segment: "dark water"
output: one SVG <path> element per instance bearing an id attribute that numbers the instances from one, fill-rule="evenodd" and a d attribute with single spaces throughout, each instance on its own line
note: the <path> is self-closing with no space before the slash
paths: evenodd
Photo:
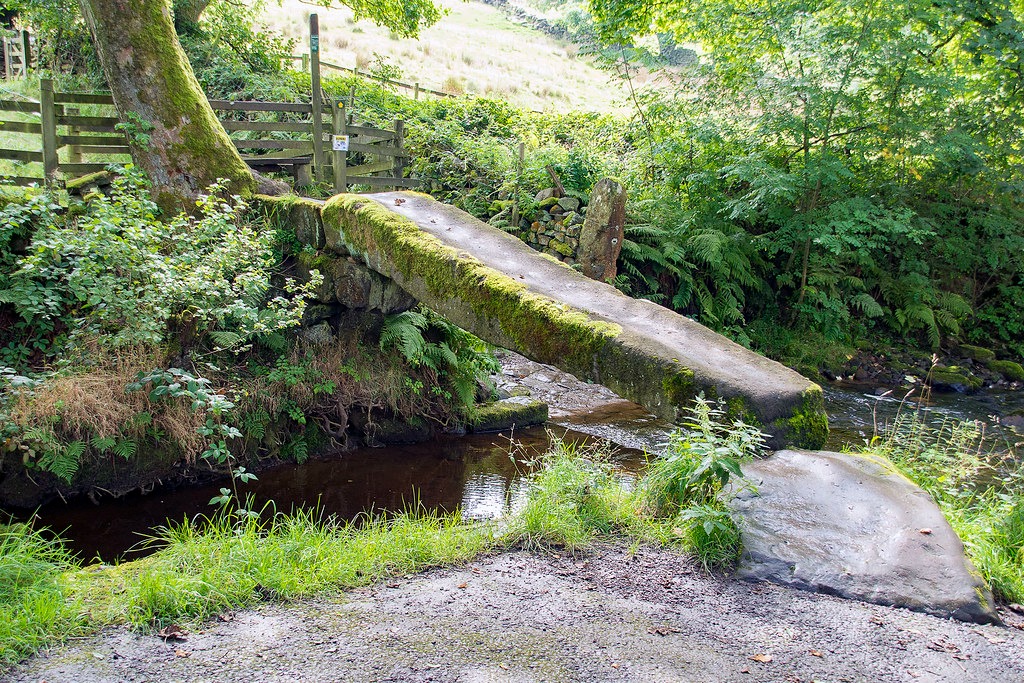
<path id="1" fill-rule="evenodd" d="M 562 426 L 516 431 L 514 449 L 506 436 L 497 434 L 442 438 L 421 444 L 375 449 L 361 449 L 301 465 L 285 465 L 260 472 L 258 481 L 245 485 L 243 492 L 254 494 L 257 506 L 272 500 L 279 511 L 318 507 L 326 514 L 350 519 L 365 511 L 399 511 L 415 503 L 429 509 L 460 512 L 465 519 L 495 519 L 517 507 L 526 497 L 525 462 L 549 448 L 549 433 L 576 442 L 600 441 L 616 445 L 613 461 L 624 477 L 632 477 L 644 466 L 644 452 L 660 453 L 674 427 L 629 404 L 622 402 L 585 416 L 568 419 Z M 130 559 L 146 552 L 133 547 L 156 527 L 212 512 L 209 502 L 225 483 L 208 486 L 128 496 L 94 505 L 86 501 L 53 504 L 38 511 L 39 522 L 62 534 L 81 559 Z M 901 396 L 878 396 L 871 387 L 833 385 L 825 388 L 832 432 L 827 448 L 859 447 L 903 411 L 926 409 L 930 419 L 983 420 L 1024 408 L 1024 392 L 991 393 L 974 395 L 936 394 L 926 403 Z"/>
<path id="2" fill-rule="evenodd" d="M 568 442 L 593 443 L 591 436 L 559 428 L 534 428 L 515 432 L 515 447 L 511 447 L 508 437 L 498 434 L 446 437 L 414 445 L 359 449 L 299 465 L 285 464 L 259 473 L 259 480 L 243 486 L 239 493 L 254 495 L 257 508 L 272 500 L 278 511 L 286 512 L 298 508 L 319 508 L 325 514 L 351 520 L 363 511 L 401 511 L 415 504 L 433 510 L 452 512 L 458 509 L 464 519 L 495 519 L 521 504 L 527 491 L 523 474 L 528 468 L 527 461 L 548 450 L 550 433 Z M 157 490 L 147 495 L 131 495 L 97 505 L 84 500 L 47 505 L 38 512 L 38 523 L 61 533 L 70 548 L 86 561 L 97 557 L 105 561 L 137 558 L 149 551 L 135 547 L 157 527 L 214 511 L 209 502 L 226 482 L 211 485 L 175 490 Z M 616 469 L 628 477 L 640 470 L 645 458 L 641 451 L 616 447 L 611 457 Z"/>

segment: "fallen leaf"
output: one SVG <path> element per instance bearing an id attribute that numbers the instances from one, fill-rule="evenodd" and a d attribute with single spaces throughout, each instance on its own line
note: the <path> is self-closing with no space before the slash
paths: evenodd
<path id="1" fill-rule="evenodd" d="M 668 627 L 652 627 L 648 629 L 648 633 L 661 636 L 666 636 L 672 633 L 680 633 L 679 629 Z"/>
<path id="2" fill-rule="evenodd" d="M 773 656 L 766 654 L 757 654 L 749 658 L 754 661 L 761 663 L 769 663 L 773 661 Z"/>
<path id="3" fill-rule="evenodd" d="M 740 673 L 746 674 L 750 674 L 751 673 L 749 668 L 745 668 L 741 670 Z"/>
<path id="4" fill-rule="evenodd" d="M 921 528 L 920 530 L 919 528 L 919 533 L 923 534 L 924 535 L 931 535 L 933 532 L 931 528 Z"/>
<path id="5" fill-rule="evenodd" d="M 233 615 L 229 614 L 219 614 L 218 619 L 223 622 L 229 622 L 233 620 Z"/>
<path id="6" fill-rule="evenodd" d="M 809 654 L 816 657 L 820 657 L 819 658 L 823 657 L 823 653 L 821 651 L 815 650 L 810 650 Z"/>
<path id="7" fill-rule="evenodd" d="M 396 583 L 390 583 L 385 585 L 388 588 L 396 588 L 400 587 L 400 584 Z"/>
<path id="8" fill-rule="evenodd" d="M 464 582 L 458 585 L 457 588 L 462 589 L 466 589 L 468 584 Z"/>
<path id="9" fill-rule="evenodd" d="M 982 636 L 989 642 L 993 644 L 1001 644 L 1006 642 L 1006 638 L 1001 638 L 994 634 L 990 634 L 985 631 L 981 629 L 975 629 L 975 633 Z"/>
<path id="10" fill-rule="evenodd" d="M 182 641 L 187 639 L 187 633 L 179 626 L 175 624 L 166 626 L 156 633 L 157 635 L 165 640 L 178 640 Z"/>
<path id="11" fill-rule="evenodd" d="M 615 669 L 619 669 L 621 665 L 617 662 L 611 664 L 611 667 Z"/>
<path id="12" fill-rule="evenodd" d="M 175 656 L 181 658 L 185 658 L 190 657 L 190 652 L 186 651 L 182 649 L 176 649 L 175 652 Z"/>
<path id="13" fill-rule="evenodd" d="M 508 670 L 509 668 L 510 667 L 506 664 L 502 663 L 503 664 L 499 664 L 499 668 L 503 669 L 504 670 Z"/>
<path id="14" fill-rule="evenodd" d="M 393 203 L 397 206 L 403 205 L 402 204 L 407 200 L 400 198 L 396 198 Z"/>

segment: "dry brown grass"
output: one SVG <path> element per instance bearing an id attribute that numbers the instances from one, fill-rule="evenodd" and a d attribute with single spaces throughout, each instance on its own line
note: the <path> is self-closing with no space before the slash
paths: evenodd
<path id="1" fill-rule="evenodd" d="M 432 393 L 429 388 L 438 384 L 437 374 L 425 368 L 413 372 L 400 360 L 392 356 L 362 351 L 354 339 L 323 346 L 298 343 L 287 357 L 290 365 L 306 369 L 304 379 L 290 386 L 285 381 L 272 381 L 266 377 L 255 378 L 246 383 L 246 391 L 238 406 L 241 414 L 262 410 L 271 416 L 281 415 L 288 407 L 299 408 L 308 420 L 313 420 L 340 445 L 345 445 L 347 429 L 352 415 L 357 412 L 367 415 L 371 421 L 385 416 L 403 421 L 424 418 L 445 427 L 452 425 L 462 417 L 451 403 Z M 321 391 L 328 382 L 334 387 L 332 392 Z M 417 392 L 411 387 L 420 382 L 422 389 Z"/>
<path id="2" fill-rule="evenodd" d="M 159 352 L 149 348 L 120 349 L 115 352 L 96 348 L 91 352 L 96 361 L 88 368 L 52 378 L 30 392 L 20 392 L 10 407 L 10 419 L 24 431 L 39 430 L 64 443 L 75 441 L 89 442 L 95 438 L 132 438 L 139 440 L 144 436 L 147 424 L 137 419 L 139 415 L 149 413 L 153 426 L 183 450 L 191 462 L 205 449 L 205 440 L 196 431 L 204 419 L 185 399 L 151 402 L 147 391 L 126 392 L 125 386 L 136 380 L 138 373 L 166 366 L 166 360 Z"/>

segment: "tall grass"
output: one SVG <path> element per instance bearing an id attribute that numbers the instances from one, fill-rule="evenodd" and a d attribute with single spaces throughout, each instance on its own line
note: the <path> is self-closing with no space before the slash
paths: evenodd
<path id="1" fill-rule="evenodd" d="M 684 430 L 673 435 L 667 453 L 650 461 L 647 472 L 632 486 L 615 477 L 606 455 L 592 447 L 582 448 L 553 439 L 551 449 L 535 464 L 539 466 L 531 477 L 529 501 L 510 523 L 507 540 L 529 548 L 558 546 L 574 551 L 599 534 L 615 532 L 640 540 L 677 544 L 693 552 L 707 570 L 724 567 L 737 560 L 741 546 L 739 530 L 722 500 L 723 487 L 742 478 L 741 463 L 760 453 L 764 439 L 759 430 L 738 420 L 728 423 L 723 410 L 699 397 Z"/>
<path id="2" fill-rule="evenodd" d="M 530 549 L 561 547 L 574 551 L 584 546 L 598 534 L 637 528 L 636 500 L 615 476 L 608 455 L 593 446 L 583 446 L 552 437 L 550 449 L 537 459 L 528 463 L 534 470 L 530 477 L 529 492 L 525 506 L 511 519 L 505 537 L 506 543 Z"/>
<path id="3" fill-rule="evenodd" d="M 1007 449 L 995 449 L 980 423 L 946 420 L 933 424 L 929 422 L 927 411 L 901 415 L 885 435 L 875 439 L 869 450 L 886 457 L 932 496 L 964 543 L 969 557 L 990 585 L 996 598 L 1006 602 L 1024 602 L 1024 464 L 1009 443 Z"/>
<path id="4" fill-rule="evenodd" d="M 0 668 L 13 664 L 51 639 L 66 636 L 81 630 L 85 622 L 78 602 L 69 592 L 64 576 L 78 565 L 58 540 L 24 524 L 13 524 L 8 526 L 0 526 Z"/>
<path id="5" fill-rule="evenodd" d="M 242 607 L 268 597 L 283 599 L 307 596 L 330 589 L 344 589 L 371 583 L 387 576 L 420 571 L 430 567 L 467 561 L 493 546 L 495 538 L 489 525 L 464 525 L 457 516 L 418 510 L 387 517 L 366 515 L 348 523 L 322 517 L 315 511 L 299 511 L 289 515 L 275 515 L 267 522 L 250 516 L 239 520 L 230 515 L 219 515 L 203 523 L 187 521 L 160 531 L 154 542 L 163 546 L 141 569 L 113 605 L 114 619 L 138 626 L 155 626 L 206 619 L 222 611 Z"/>

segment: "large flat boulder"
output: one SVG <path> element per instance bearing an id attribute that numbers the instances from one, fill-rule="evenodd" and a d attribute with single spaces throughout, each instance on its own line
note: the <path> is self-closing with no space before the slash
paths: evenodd
<path id="1" fill-rule="evenodd" d="M 729 505 L 739 519 L 744 550 L 738 573 L 739 577 L 779 584 L 980 623 L 998 622 L 992 596 L 983 580 L 965 556 L 962 543 L 930 496 L 881 457 L 820 451 L 785 450 L 745 466 L 744 473 L 757 489 L 738 487 Z"/>

